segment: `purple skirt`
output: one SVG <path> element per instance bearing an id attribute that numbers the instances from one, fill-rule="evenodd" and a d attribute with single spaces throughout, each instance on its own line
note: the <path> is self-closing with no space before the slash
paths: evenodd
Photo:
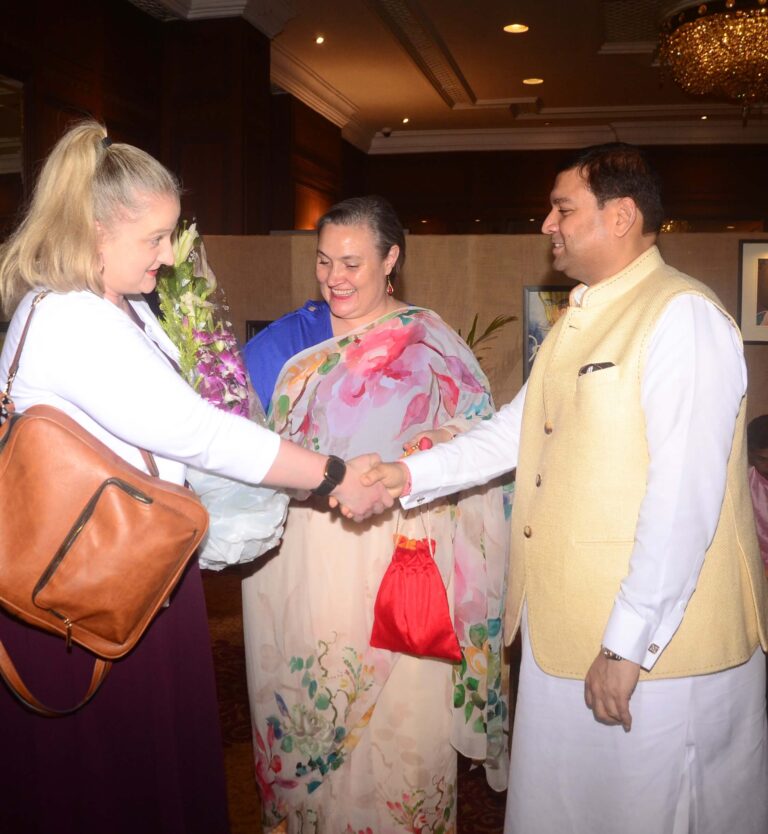
<path id="1" fill-rule="evenodd" d="M 10 834 L 226 834 L 228 827 L 222 744 L 209 633 L 200 572 L 196 562 L 189 567 L 168 608 L 162 610 L 132 654 L 115 663 L 104 684 L 89 704 L 71 716 L 50 719 L 38 716 L 21 705 L 0 682 L 0 832 Z M 0 613 L 0 636 L 30 690 L 47 705 L 62 708 L 76 704 L 87 688 L 94 658 L 76 647 L 68 654 L 62 640 L 22 624 Z"/>

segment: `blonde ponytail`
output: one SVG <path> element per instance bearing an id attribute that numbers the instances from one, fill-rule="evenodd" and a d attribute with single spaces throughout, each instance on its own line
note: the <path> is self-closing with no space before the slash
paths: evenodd
<path id="1" fill-rule="evenodd" d="M 42 170 L 28 211 L 18 228 L 0 248 L 0 299 L 6 314 L 10 315 L 20 299 L 29 289 L 46 288 L 59 292 L 90 290 L 99 295 L 103 294 L 97 243 L 96 221 L 106 228 L 122 217 L 132 217 L 142 210 L 143 200 L 149 194 L 171 194 L 178 196 L 179 186 L 174 176 L 149 154 L 128 144 L 109 144 L 105 127 L 94 121 L 85 121 L 70 128 L 53 149 Z"/>

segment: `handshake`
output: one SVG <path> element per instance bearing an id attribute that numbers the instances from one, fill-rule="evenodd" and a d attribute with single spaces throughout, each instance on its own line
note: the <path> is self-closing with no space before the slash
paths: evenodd
<path id="1" fill-rule="evenodd" d="M 329 503 L 332 508 L 338 508 L 342 515 L 357 522 L 382 512 L 393 505 L 395 499 L 401 496 L 410 480 L 410 474 L 406 465 L 400 461 L 387 463 L 383 462 L 378 454 L 372 453 L 361 455 L 347 461 L 347 472 L 345 478 L 329 498 Z M 439 430 L 420 434 L 404 445 L 404 457 L 416 451 L 428 449 L 445 439 Z"/>

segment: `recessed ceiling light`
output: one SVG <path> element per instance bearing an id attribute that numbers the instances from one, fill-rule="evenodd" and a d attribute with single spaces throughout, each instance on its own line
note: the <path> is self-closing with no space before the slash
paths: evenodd
<path id="1" fill-rule="evenodd" d="M 707 115 L 703 115 L 699 118 L 702 120 L 707 120 L 708 118 L 708 116 Z"/>
<path id="2" fill-rule="evenodd" d="M 734 230 L 735 228 L 735 226 L 733 225 L 727 225 L 726 228 L 728 230 Z"/>
<path id="3" fill-rule="evenodd" d="M 475 223 L 479 223 L 480 222 L 480 218 L 475 218 L 474 221 Z"/>
<path id="4" fill-rule="evenodd" d="M 544 83 L 544 79 L 540 78 L 533 77 L 531 78 L 527 78 L 523 80 L 523 84 L 528 85 L 538 85 Z"/>
<path id="5" fill-rule="evenodd" d="M 530 29 L 527 25 L 519 23 L 514 23 L 506 25 L 502 28 L 506 32 L 515 34 L 527 32 Z"/>
<path id="6" fill-rule="evenodd" d="M 319 45 L 324 43 L 325 39 L 323 35 L 317 35 L 315 39 L 315 43 Z"/>
<path id="7" fill-rule="evenodd" d="M 425 224 L 428 222 L 427 219 L 422 219 L 421 218 L 420 223 Z"/>
<path id="8" fill-rule="evenodd" d="M 535 218 L 529 218 L 529 222 L 535 222 Z"/>
<path id="9" fill-rule="evenodd" d="M 405 117 L 402 119 L 402 123 L 404 124 L 408 124 L 410 120 L 409 117 Z"/>

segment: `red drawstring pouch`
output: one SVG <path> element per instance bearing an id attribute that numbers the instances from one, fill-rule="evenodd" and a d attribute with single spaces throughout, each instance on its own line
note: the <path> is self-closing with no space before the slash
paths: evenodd
<path id="1" fill-rule="evenodd" d="M 371 646 L 397 652 L 461 662 L 462 655 L 451 617 L 445 586 L 433 557 L 435 542 L 431 538 L 411 539 L 396 533 L 394 555 L 381 581 L 374 608 L 374 622 L 370 642 Z"/>

